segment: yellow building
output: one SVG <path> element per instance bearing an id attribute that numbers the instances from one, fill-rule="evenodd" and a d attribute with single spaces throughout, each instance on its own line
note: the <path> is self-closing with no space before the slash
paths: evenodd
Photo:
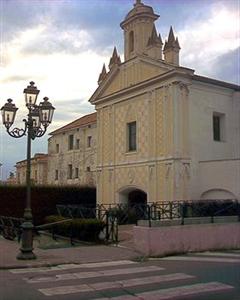
<path id="1" fill-rule="evenodd" d="M 170 26 L 169 36 L 164 45 L 154 23 L 159 17 L 152 8 L 137 0 L 133 8 L 126 16 L 120 25 L 124 34 L 124 59 L 122 63 L 115 47 L 109 63 L 109 71 L 104 65 L 98 81 L 99 85 L 89 101 L 95 106 L 97 113 L 97 203 L 125 203 L 129 201 L 165 201 L 207 198 L 240 198 L 240 143 L 239 112 L 240 108 L 239 93 L 239 86 L 196 75 L 193 69 L 186 68 L 179 65 L 179 57 L 180 47 L 178 39 Z M 226 171 L 228 175 L 227 180 L 224 175 Z"/>
<path id="2" fill-rule="evenodd" d="M 33 184 L 40 185 L 45 185 L 49 182 L 47 182 L 48 162 L 48 155 L 43 153 L 36 153 L 31 159 L 31 173 L 30 177 Z M 27 164 L 27 160 L 24 160 L 17 162 L 15 166 L 16 168 L 16 183 L 19 184 L 26 184 L 26 176 Z"/>

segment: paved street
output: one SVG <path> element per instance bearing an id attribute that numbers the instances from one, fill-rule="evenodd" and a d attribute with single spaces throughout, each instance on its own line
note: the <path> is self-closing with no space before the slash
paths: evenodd
<path id="1" fill-rule="evenodd" d="M 141 262 L 140 261 L 122 260 L 80 264 L 68 264 L 51 267 L 44 267 L 2 270 L 0 274 L 1 300 L 12 300 L 65 299 L 82 299 L 86 300 L 90 299 L 103 300 L 109 299 L 118 300 L 160 300 L 164 299 L 199 300 L 240 300 L 240 251 L 228 251 L 226 252 L 209 252 L 187 255 L 173 256 L 160 259 L 156 258 Z"/>

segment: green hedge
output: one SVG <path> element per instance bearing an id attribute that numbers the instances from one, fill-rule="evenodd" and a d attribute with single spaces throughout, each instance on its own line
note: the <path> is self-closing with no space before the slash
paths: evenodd
<path id="1" fill-rule="evenodd" d="M 44 223 L 45 217 L 49 215 L 56 214 L 56 205 L 61 204 L 65 205 L 68 204 L 81 205 L 87 207 L 96 207 L 96 190 L 94 187 L 74 186 L 58 187 L 60 186 L 33 186 L 31 194 L 31 204 L 33 216 L 33 221 L 35 225 L 39 225 Z M 23 216 L 26 200 L 26 186 L 0 186 L 0 215 L 16 217 L 18 218 Z"/>
<path id="2" fill-rule="evenodd" d="M 99 239 L 99 234 L 103 229 L 105 225 L 104 222 L 101 221 L 97 219 L 82 219 L 76 218 L 76 219 L 53 225 L 53 230 L 55 234 L 58 234 L 64 236 L 75 238 L 84 241 L 98 241 Z M 52 215 L 45 218 L 45 222 L 46 224 L 51 223 L 67 220 L 66 218 L 56 215 Z"/>

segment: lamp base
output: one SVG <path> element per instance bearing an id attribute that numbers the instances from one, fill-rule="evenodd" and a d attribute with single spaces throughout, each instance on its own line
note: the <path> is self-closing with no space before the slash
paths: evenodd
<path id="1" fill-rule="evenodd" d="M 17 254 L 17 259 L 22 260 L 32 260 L 37 258 L 35 254 L 31 251 L 27 251 L 22 249 L 20 249 L 20 251 L 18 255 Z"/>
<path id="2" fill-rule="evenodd" d="M 36 259 L 36 255 L 33 252 L 33 229 L 34 227 L 29 216 L 27 220 L 27 218 L 26 216 L 28 212 L 29 211 L 25 210 L 25 221 L 22 225 L 22 233 L 21 246 L 19 254 L 17 255 L 17 259 L 22 260 L 29 260 Z"/>

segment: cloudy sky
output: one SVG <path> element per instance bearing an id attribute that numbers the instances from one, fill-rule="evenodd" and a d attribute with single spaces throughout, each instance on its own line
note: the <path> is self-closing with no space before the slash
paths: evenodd
<path id="1" fill-rule="evenodd" d="M 16 118 L 16 126 L 21 126 L 23 117 L 27 114 L 24 105 L 23 90 L 32 79 L 40 90 L 39 100 L 47 95 L 56 109 L 53 123 L 48 130 L 48 133 L 61 126 L 87 113 L 93 112 L 94 108 L 87 101 L 96 88 L 98 76 L 104 62 L 107 66 L 115 44 L 119 52 L 123 56 L 123 33 L 119 25 L 127 13 L 133 6 L 134 0 L 0 0 L 0 108 L 8 98 L 12 98 L 19 109 Z M 167 36 L 171 24 L 179 39 L 181 48 L 180 57 L 181 65 L 195 69 L 195 73 L 234 83 L 239 84 L 239 62 L 240 26 L 239 22 L 240 0 L 144 0 L 144 4 L 151 5 L 160 16 L 156 25 L 164 40 Z M 0 121 L 0 161 L 2 165 L 0 173 L 0 179 L 5 178 L 13 171 L 15 162 L 26 158 L 26 138 L 15 139 L 8 136 Z M 47 152 L 47 135 L 33 142 L 32 152 Z"/>

